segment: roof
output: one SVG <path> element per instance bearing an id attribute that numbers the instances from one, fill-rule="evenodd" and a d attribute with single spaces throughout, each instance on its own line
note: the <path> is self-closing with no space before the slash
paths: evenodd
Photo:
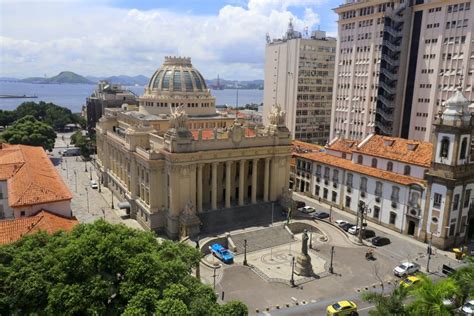
<path id="1" fill-rule="evenodd" d="M 327 148 L 331 150 L 343 152 L 348 153 L 352 153 L 352 151 L 356 148 L 359 143 L 359 142 L 355 140 L 345 139 L 337 139 L 334 143 L 330 144 Z"/>
<path id="2" fill-rule="evenodd" d="M 315 152 L 311 153 L 295 153 L 294 156 L 300 157 L 332 166 L 362 174 L 369 176 L 404 185 L 417 184 L 425 184 L 425 181 L 411 176 L 401 175 L 396 173 L 383 170 L 358 164 L 356 164 L 349 160 L 331 155 L 325 152 Z"/>
<path id="3" fill-rule="evenodd" d="M 319 145 L 305 142 L 297 140 L 293 140 L 292 143 L 294 151 L 298 151 L 298 149 L 302 149 L 314 151 L 318 151 L 324 148 L 324 147 Z"/>
<path id="4" fill-rule="evenodd" d="M 212 129 L 202 129 L 202 139 L 214 139 L 214 130 Z M 254 129 L 246 128 L 244 128 L 245 133 L 245 137 L 255 137 L 256 133 Z M 227 138 L 227 132 L 223 131 L 218 131 L 218 139 L 223 139 Z M 192 133 L 195 140 L 198 140 L 199 136 L 199 130 L 191 130 Z"/>
<path id="5" fill-rule="evenodd" d="M 45 231 L 50 234 L 54 233 L 60 230 L 71 231 L 78 222 L 76 218 L 65 218 L 49 212 L 45 210 L 41 210 L 36 214 L 32 216 L 15 219 L 0 221 L 0 244 L 7 244 L 19 240 L 22 236 L 35 233 L 39 231 Z"/>
<path id="6" fill-rule="evenodd" d="M 353 151 L 353 153 L 360 153 L 372 156 L 394 160 L 410 164 L 418 165 L 424 167 L 430 167 L 432 159 L 433 144 L 426 142 L 378 135 L 374 135 L 362 142 Z"/>
<path id="7" fill-rule="evenodd" d="M 54 202 L 72 199 L 72 195 L 60 176 L 42 147 L 38 147 L 22 145 L 16 145 L 0 144 L 0 180 L 7 180 L 8 196 L 8 200 L 10 207 L 16 207 Z"/>

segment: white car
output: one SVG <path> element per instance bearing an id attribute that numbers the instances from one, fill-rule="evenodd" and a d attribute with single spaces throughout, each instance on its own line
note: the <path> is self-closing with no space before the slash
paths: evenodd
<path id="1" fill-rule="evenodd" d="M 349 228 L 348 233 L 355 235 L 358 234 L 360 227 L 358 226 L 351 226 L 353 227 Z"/>
<path id="2" fill-rule="evenodd" d="M 336 225 L 341 226 L 349 222 L 346 221 L 344 220 L 336 220 L 335 223 Z"/>
<path id="3" fill-rule="evenodd" d="M 98 187 L 98 185 L 96 181 L 95 180 L 91 180 L 90 183 L 91 188 L 93 189 L 97 189 Z"/>
<path id="4" fill-rule="evenodd" d="M 307 206 L 305 206 L 300 208 L 297 210 L 303 213 L 308 214 L 312 213 L 316 211 L 313 207 Z"/>
<path id="5" fill-rule="evenodd" d="M 460 310 L 464 313 L 468 315 L 473 315 L 474 313 L 474 300 L 469 300 L 465 302 L 465 303 L 461 308 L 460 306 Z"/>
<path id="6" fill-rule="evenodd" d="M 404 262 L 399 265 L 400 266 L 395 267 L 393 271 L 395 276 L 403 277 L 409 275 L 413 274 L 419 271 L 420 270 L 420 266 L 418 264 L 409 262 Z"/>

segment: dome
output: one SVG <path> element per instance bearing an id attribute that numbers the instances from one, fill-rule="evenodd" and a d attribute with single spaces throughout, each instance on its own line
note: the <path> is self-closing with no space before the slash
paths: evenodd
<path id="1" fill-rule="evenodd" d="M 451 98 L 450 98 L 443 104 L 446 108 L 442 113 L 442 118 L 449 121 L 462 120 L 468 120 L 470 115 L 469 114 L 468 106 L 472 103 L 466 98 L 462 92 L 461 88 L 459 87 Z"/>
<path id="2" fill-rule="evenodd" d="M 181 57 L 165 57 L 165 62 L 153 75 L 150 80 L 147 87 L 149 91 L 157 92 L 161 91 L 174 92 L 194 93 L 197 92 L 208 92 L 207 87 L 204 79 L 200 72 L 192 66 L 191 58 Z"/>

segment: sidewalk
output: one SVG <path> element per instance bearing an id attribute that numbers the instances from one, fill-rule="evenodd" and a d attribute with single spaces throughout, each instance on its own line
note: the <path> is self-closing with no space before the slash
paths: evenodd
<path id="1" fill-rule="evenodd" d="M 390 235 L 395 235 L 399 238 L 410 243 L 420 247 L 426 248 L 427 244 L 410 237 L 406 235 L 401 234 L 395 231 L 373 222 L 370 222 L 370 226 L 380 231 Z M 328 209 L 330 208 L 330 205 L 312 198 L 297 192 L 294 192 L 293 195 L 299 200 Z M 339 215 L 350 219 L 355 222 L 358 218 L 354 214 L 344 211 L 333 206 L 332 208 L 332 212 Z M 434 247 L 437 254 L 445 256 L 451 259 L 456 260 L 453 252 L 438 249 Z"/>

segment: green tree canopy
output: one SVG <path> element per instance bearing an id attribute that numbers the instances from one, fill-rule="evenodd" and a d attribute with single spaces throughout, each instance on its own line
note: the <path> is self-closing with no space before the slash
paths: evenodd
<path id="1" fill-rule="evenodd" d="M 51 126 L 45 123 L 38 121 L 32 116 L 28 115 L 16 121 L 5 130 L 4 132 L 0 133 L 0 141 L 6 142 L 12 144 L 20 144 L 37 146 L 41 146 L 47 150 L 53 150 L 56 137 L 56 134 Z"/>
<path id="2" fill-rule="evenodd" d="M 92 224 L 80 224 L 70 233 L 61 232 L 51 235 L 42 232 L 26 236 L 14 243 L 0 247 L 0 315 L 21 314 L 83 315 L 226 315 L 247 315 L 247 309 L 243 304 L 233 302 L 223 305 L 219 305 L 211 287 L 204 285 L 191 275 L 191 269 L 197 265 L 200 259 L 200 253 L 195 249 L 180 243 L 165 241 L 159 244 L 152 232 L 145 232 L 129 228 L 123 225 L 112 225 L 100 220 Z"/>

